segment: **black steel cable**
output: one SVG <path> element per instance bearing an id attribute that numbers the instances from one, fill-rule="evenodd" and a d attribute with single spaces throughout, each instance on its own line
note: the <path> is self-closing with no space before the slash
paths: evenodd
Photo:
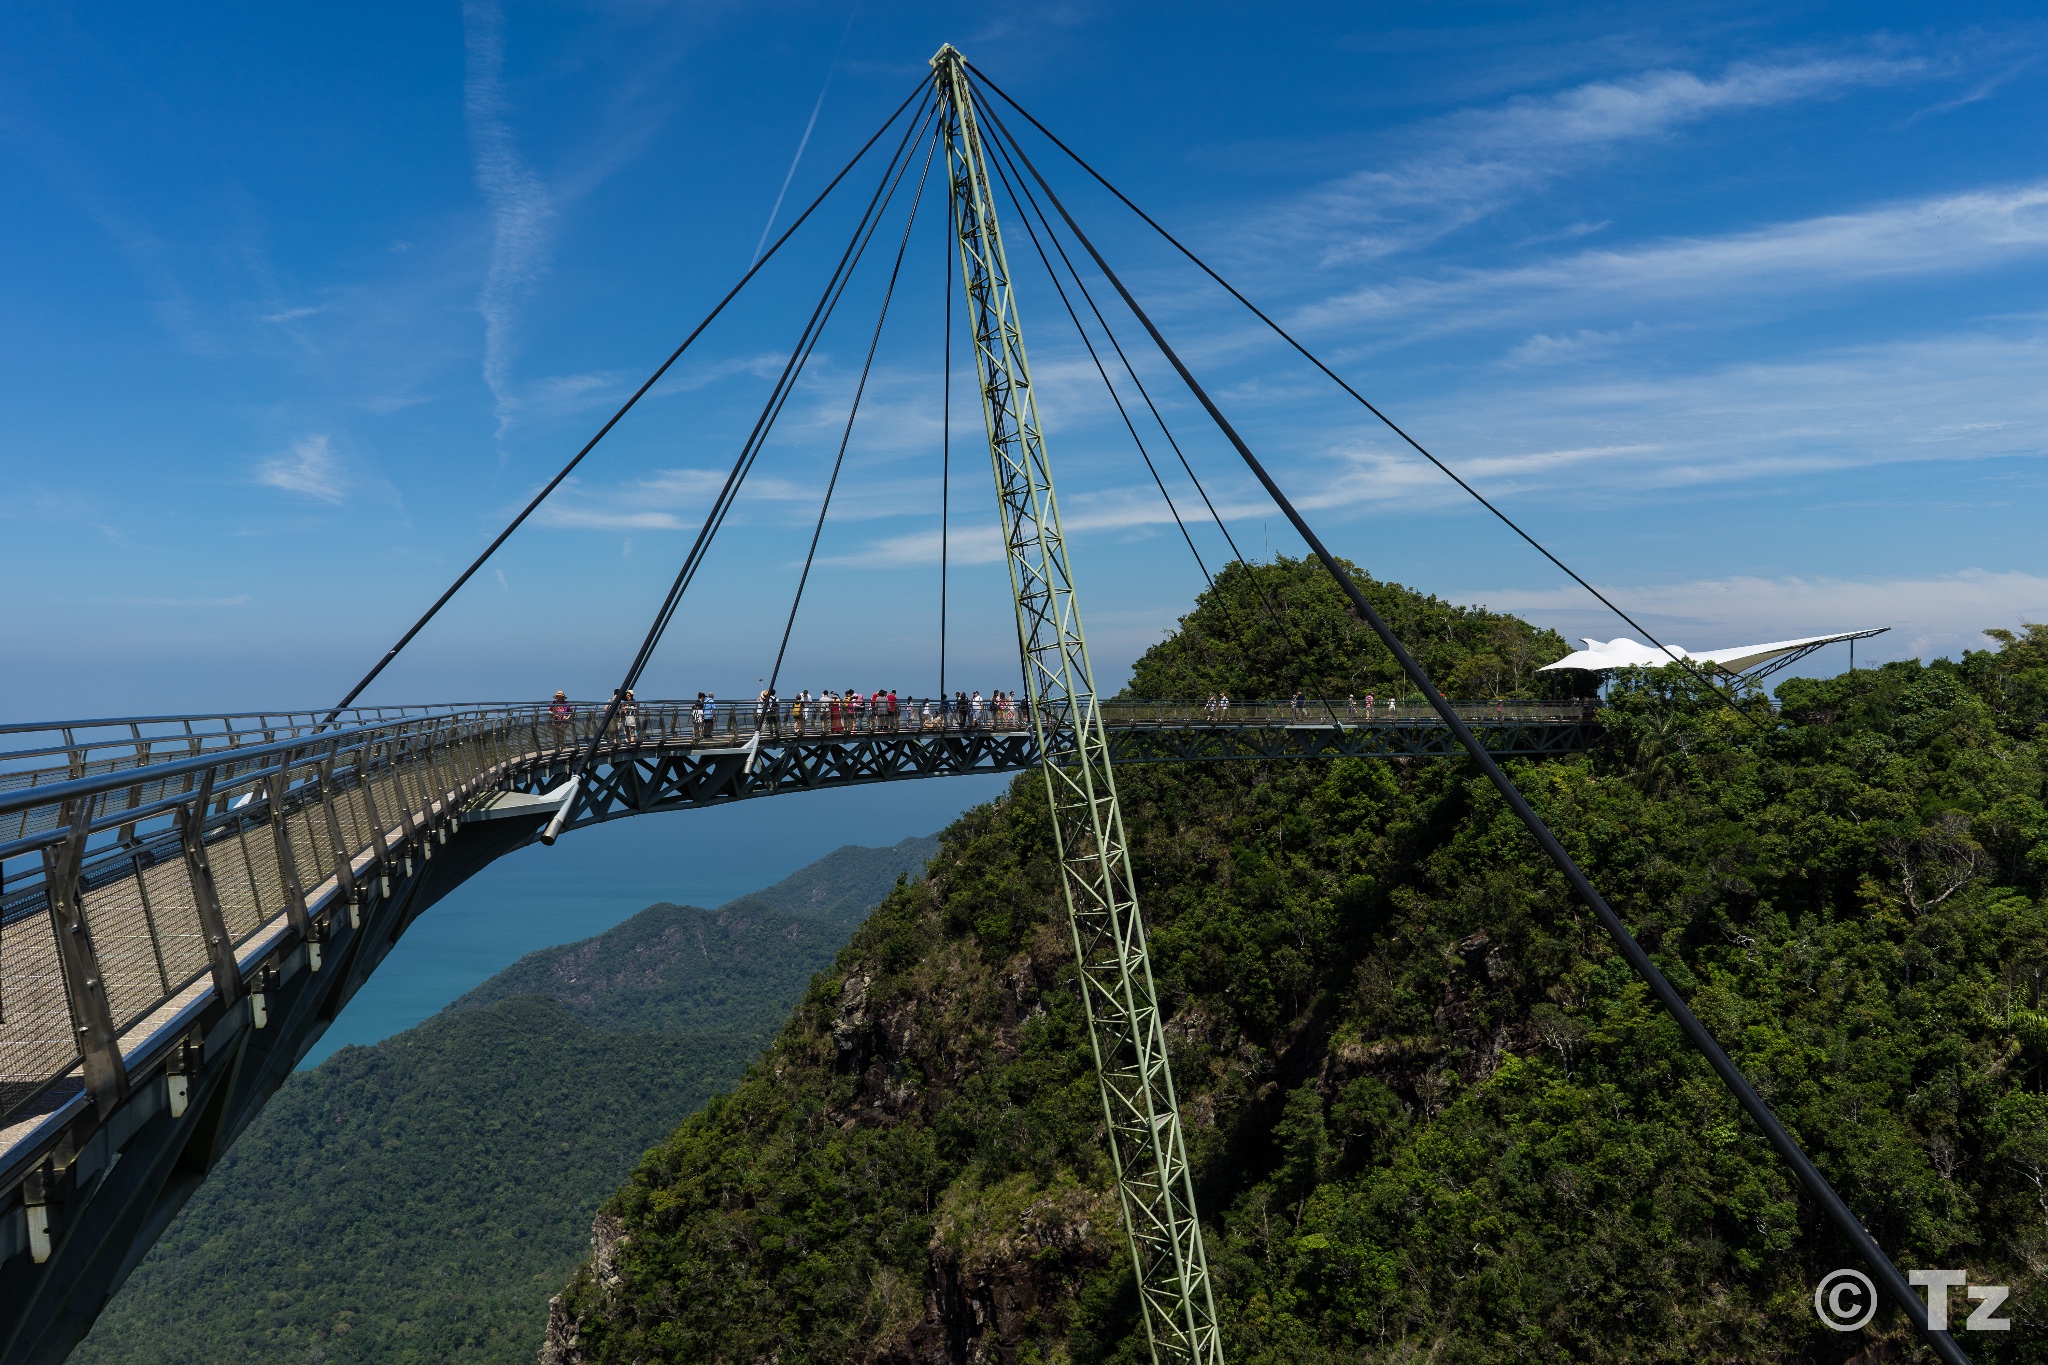
<path id="1" fill-rule="evenodd" d="M 880 224 L 882 214 L 908 166 L 906 158 L 899 167 L 894 158 L 883 179 L 821 299 L 771 396 L 699 537 L 686 564 L 629 675 L 628 689 L 646 666 L 729 512 L 781 413 L 794 391 L 796 381 L 817 345 L 862 256 Z M 921 137 L 925 124 L 919 124 L 908 133 L 896 152 L 899 160 L 912 142 L 912 132 Z"/>
<path id="2" fill-rule="evenodd" d="M 594 767 L 598 748 L 619 714 L 626 693 L 633 689 L 692 581 L 781 411 L 850 279 L 909 163 L 904 151 L 932 124 L 935 112 L 906 129 L 824 290 L 724 484 L 623 681 L 607 703 L 601 722 L 593 731 L 572 780 L 580 783 Z M 552 843 L 568 810 L 566 804 L 541 834 L 542 843 Z"/>
<path id="3" fill-rule="evenodd" d="M 1706 1059 L 1810 1195 L 1883 1283 L 1886 1291 L 1949 1365 L 1968 1365 L 1967 1357 L 1946 1331 L 1928 1330 L 1925 1304 L 1713 1036 L 1662 973 L 1550 829 L 1446 699 L 1338 561 L 1333 557 L 1072 216 L 991 108 L 987 116 L 1161 352 L 1325 568 L 1401 664 L 1405 672 L 1605 929 L 1612 941 Z"/>
<path id="4" fill-rule="evenodd" d="M 918 188 L 913 200 L 851 405 L 828 483 L 775 661 L 767 681 L 768 691 L 773 694 L 829 510 L 876 353 L 926 186 L 931 163 L 938 146 L 936 133 L 928 149 Z"/>
<path id="5" fill-rule="evenodd" d="M 921 81 L 767 251 L 759 257 L 669 356 L 456 579 L 335 707 L 322 719 L 321 726 L 328 725 L 364 691 L 536 509 L 659 380 L 805 222 L 925 88 Z"/>
<path id="6" fill-rule="evenodd" d="M 1095 304 L 1083 277 L 1066 251 L 1054 227 L 1020 175 L 1004 176 L 1004 168 L 1008 155 L 1001 139 L 995 139 L 986 144 L 994 148 L 997 173 L 1017 206 L 1027 231 L 1049 275 L 1054 274 L 1032 226 L 1032 216 L 1036 215 L 1078 289 L 1088 303 L 1111 346 L 1115 349 L 1127 372 L 1143 394 L 1155 420 L 1180 458 L 1183 466 L 1211 513 L 1212 518 L 1235 554 L 1237 546 L 1217 513 L 1200 480 L 1195 474 L 1165 421 L 1143 386 L 1109 323 Z M 1301 648 L 1306 655 L 1305 641 L 1299 641 L 1287 615 L 1280 607 L 1266 587 L 1246 564 L 1247 579 L 1275 626 L 1291 648 Z M 1334 708 L 1334 699 L 1325 697 L 1320 700 L 1332 725 L 1342 726 Z M 1181 521 L 1172 500 L 1154 469 L 1153 475 L 1178 525 Z M 1235 617 L 1229 599 L 1219 596 L 1216 603 L 1226 617 Z M 1216 585 L 1196 551 L 1195 557 L 1213 591 Z M 1068 311 L 1087 344 L 1085 332 L 1069 303 Z M 1055 288 L 1061 292 L 1062 303 L 1066 303 L 1065 293 L 1055 275 Z M 1103 379 L 1115 399 L 1115 391 L 1105 372 Z M 1021 203 L 1017 197 L 1020 188 L 1024 197 Z M 1138 441 L 1141 456 L 1144 452 L 1143 443 Z M 1187 533 L 1184 524 L 1181 531 L 1186 539 Z M 1099 373 L 1103 369 L 1098 358 L 1097 363 Z M 1147 456 L 1146 465 L 1151 469 L 1151 461 Z M 1194 551 L 1193 543 L 1189 537 L 1189 548 Z M 1095 353 L 1091 344 L 1089 349 L 1092 358 Z M 1123 405 L 1118 401 L 1119 412 L 1123 412 Z M 1129 416 L 1125 414 L 1126 425 L 1130 425 Z M 1133 430 L 1134 442 L 1138 438 Z"/>
<path id="7" fill-rule="evenodd" d="M 1046 234 L 1130 379 L 1208 510 L 1212 520 L 1230 548 L 1233 558 L 1248 563 L 1187 457 L 1093 296 L 1082 275 L 1069 256 L 1057 233 L 1030 191 L 1028 183 L 1023 183 L 1020 176 L 1019 184 L 1030 210 L 1045 228 Z"/>
<path id="8" fill-rule="evenodd" d="M 971 62 L 967 67 L 984 84 L 1143 221 L 1388 428 L 1540 554 L 1719 697 L 1726 704 L 1760 730 L 1763 726 L 1687 659 L 1668 646 L 1526 532 L 1517 523 L 1418 442 L 1414 438 L 1134 202 Z"/>
<path id="9" fill-rule="evenodd" d="M 1070 300 L 1032 224 L 1031 217 L 1004 167 L 1000 144 L 996 144 L 998 155 L 992 159 L 997 178 L 1007 193 L 1047 274 L 1127 429 L 1133 437 L 1134 443 L 1207 583 L 1214 590 L 1214 577 L 1207 568 L 1128 412 L 1088 334 Z"/>

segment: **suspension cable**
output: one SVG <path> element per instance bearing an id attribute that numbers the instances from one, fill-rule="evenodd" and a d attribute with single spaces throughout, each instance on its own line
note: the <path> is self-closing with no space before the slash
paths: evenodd
<path id="1" fill-rule="evenodd" d="M 1182 464 L 1210 511 L 1212 518 L 1235 553 L 1237 547 L 1210 500 L 1200 480 L 1195 474 L 1165 421 L 1143 386 L 1109 323 L 1095 303 L 1080 272 L 1066 251 L 1054 227 L 1021 175 L 1011 169 L 1011 174 L 1005 176 L 1004 167 L 1008 162 L 1008 153 L 999 137 L 990 143 L 996 153 L 993 159 L 999 177 L 1017 205 L 1028 234 L 1050 276 L 1054 273 L 1032 227 L 1032 214 L 1036 215 L 1078 289 L 1087 301 L 1110 344 L 1116 351 L 1126 370 L 1145 397 L 1154 418 L 1181 459 Z M 1275 626 L 1291 646 L 1297 642 L 1289 615 L 1283 612 L 1265 585 L 1247 566 L 1246 578 Z M 1334 725 L 1342 725 L 1335 711 L 1334 698 L 1321 698 L 1321 705 Z M 1218 608 L 1228 617 L 1236 616 L 1228 599 L 1218 596 Z M 1161 482 L 1160 489 L 1178 525 L 1180 521 L 1176 508 Z M 1068 311 L 1087 344 L 1086 334 L 1069 303 Z M 1067 298 L 1056 277 L 1053 282 L 1065 304 Z M 1194 557 L 1207 578 L 1209 573 L 1197 552 Z M 1115 390 L 1105 373 L 1102 378 L 1115 399 Z M 1209 577 L 1210 589 L 1215 590 L 1214 578 Z M 1024 195 L 1021 203 L 1018 198 L 1019 188 Z M 1157 470 L 1153 470 L 1155 482 L 1159 482 Z M 1140 452 L 1144 453 L 1143 443 L 1138 441 Z M 1185 539 L 1187 533 L 1184 524 L 1181 529 Z M 1091 357 L 1095 355 L 1094 348 L 1089 345 Z M 1118 401 L 1119 413 L 1123 412 L 1122 403 Z M 1127 427 L 1129 423 L 1128 414 L 1124 414 Z M 1098 358 L 1097 363 L 1099 373 L 1102 368 Z M 1189 545 L 1192 552 L 1194 547 L 1190 538 Z M 1150 469 L 1151 463 L 1148 457 L 1146 462 Z M 1133 430 L 1134 442 L 1138 438 Z"/>
<path id="2" fill-rule="evenodd" d="M 1660 970 L 1554 834 L 1340 564 L 1328 550 L 1072 216 L 991 107 L 984 113 L 1030 173 L 1054 208 L 1193 395 L 1329 573 L 1398 660 L 1409 677 L 1580 898 L 1592 910 L 1613 943 L 1667 1010 L 1841 1235 L 1854 1246 L 1894 1300 L 1948 1365 L 1969 1365 L 1964 1354 L 1947 1332 L 1928 1327 L 1926 1305 L 1710 1032 Z"/>
<path id="3" fill-rule="evenodd" d="M 321 727 L 328 725 L 366 689 L 504 543 L 662 377 L 806 221 L 920 94 L 925 90 L 921 81 L 764 254 L 760 256 L 665 360 L 492 541 L 321 721 Z"/>
<path id="4" fill-rule="evenodd" d="M 833 497 L 889 310 L 926 185 L 931 164 L 939 143 L 935 134 L 927 150 L 924 166 L 890 275 L 835 459 L 774 664 L 767 682 L 769 694 L 773 695 L 793 627 Z"/>
<path id="5" fill-rule="evenodd" d="M 997 143 L 998 155 L 991 160 L 998 180 L 1009 195 L 1031 242 L 1118 412 L 1200 570 L 1211 589 L 1215 587 L 1214 578 L 1207 568 L 1122 400 L 1033 227 L 1030 215 L 1004 167 L 1004 159 Z"/>
<path id="6" fill-rule="evenodd" d="M 576 789 L 594 768 L 598 749 L 665 632 L 772 429 L 846 287 L 910 163 L 904 152 L 931 126 L 935 112 L 906 128 L 815 308 L 701 528 L 620 687 L 607 702 L 599 725 L 595 727 L 571 780 L 570 794 L 539 836 L 544 844 L 552 844 L 569 816 Z"/>
<path id="7" fill-rule="evenodd" d="M 1764 727 L 1687 658 L 1669 647 L 1528 533 L 1510 517 L 1432 453 L 1164 227 L 1154 219 L 971 62 L 967 68 L 993 92 L 1164 239 L 1321 372 L 1536 551 L 1657 648 L 1759 730 Z"/>
<path id="8" fill-rule="evenodd" d="M 1068 254 L 1056 231 L 1023 178 L 1019 175 L 1016 179 L 1031 213 L 1035 214 L 1081 295 L 1168 444 L 1173 450 L 1208 511 L 1212 520 L 1230 548 L 1233 558 L 1248 563 L 1168 424 L 1097 303 L 1083 276 Z M 997 143 L 998 155 L 1005 155 Z"/>
<path id="9" fill-rule="evenodd" d="M 640 657 L 634 662 L 631 680 L 636 681 L 668 627 L 682 599 L 764 447 L 771 431 L 794 392 L 796 383 L 823 336 L 823 330 L 851 282 L 852 274 L 871 240 L 909 162 L 892 162 L 867 210 L 809 322 L 764 409 L 699 536 L 677 586 L 666 601 Z M 923 125 L 910 129 L 898 150 L 899 159 L 914 135 L 922 137 Z"/>

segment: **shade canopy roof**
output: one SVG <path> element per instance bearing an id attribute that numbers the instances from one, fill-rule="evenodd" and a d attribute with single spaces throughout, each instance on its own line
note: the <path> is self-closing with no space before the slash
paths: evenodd
<path id="1" fill-rule="evenodd" d="M 1586 638 L 1581 641 L 1587 647 L 1537 671 L 1569 669 L 1604 671 L 1626 667 L 1656 667 L 1674 663 L 1674 657 L 1708 665 L 1734 677 L 1751 672 L 1768 673 L 1828 644 L 1871 637 L 1890 629 L 1881 627 L 1789 640 L 1695 651 L 1672 645 L 1668 650 L 1622 637 L 1604 642 Z"/>

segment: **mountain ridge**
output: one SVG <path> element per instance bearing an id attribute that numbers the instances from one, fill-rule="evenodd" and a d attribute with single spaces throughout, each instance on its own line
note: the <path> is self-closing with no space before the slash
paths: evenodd
<path id="1" fill-rule="evenodd" d="M 659 902 L 592 938 L 527 955 L 420 1025 L 372 1046 L 347 1046 L 286 1084 L 151 1250 L 73 1356 L 82 1365 L 209 1365 L 222 1360 L 317 1360 L 385 1365 L 497 1365 L 531 1360 L 542 1335 L 548 1298 L 575 1263 L 596 1206 L 645 1148 L 706 1099 L 738 1080 L 816 972 L 830 965 L 863 898 L 871 906 L 920 865 L 929 840 L 909 839 L 887 850 L 848 845 L 780 881 L 714 910 Z M 788 913 L 777 906 L 822 907 L 828 919 Z"/>

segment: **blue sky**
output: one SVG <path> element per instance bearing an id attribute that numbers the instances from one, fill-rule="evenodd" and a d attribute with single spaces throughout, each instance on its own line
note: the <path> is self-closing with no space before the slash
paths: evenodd
<path id="1" fill-rule="evenodd" d="M 8 648 L 0 704 L 15 718 L 314 704 L 336 697 L 748 266 L 787 175 L 784 223 L 952 41 L 1555 550 L 1670 640 L 1700 648 L 1870 624 L 1896 627 L 1858 659 L 1957 651 L 1983 628 L 2048 617 L 2048 559 L 2038 533 L 2048 332 L 2048 165 L 2041 129 L 2048 25 L 2024 7 L 1840 5 L 1032 6 L 989 19 L 919 4 L 477 4 L 8 6 L 0 18 L 0 494 Z M 389 701 L 602 691 L 620 674 L 848 228 L 851 199 L 826 211 L 370 694 Z M 1623 630 L 1048 154 L 1040 163 L 1335 547 L 1380 575 L 1603 639 Z M 785 671 L 785 687 L 931 686 L 936 658 L 940 241 L 926 202 Z M 642 691 L 750 690 L 771 662 L 892 251 L 877 243 Z M 1113 684 L 1201 583 L 1043 279 L 1020 265 L 1020 291 L 1098 669 Z M 1014 638 L 974 408 L 956 414 L 952 679 L 985 689 L 1015 684 Z M 1140 366 L 1245 548 L 1299 551 L 1157 361 Z"/>

